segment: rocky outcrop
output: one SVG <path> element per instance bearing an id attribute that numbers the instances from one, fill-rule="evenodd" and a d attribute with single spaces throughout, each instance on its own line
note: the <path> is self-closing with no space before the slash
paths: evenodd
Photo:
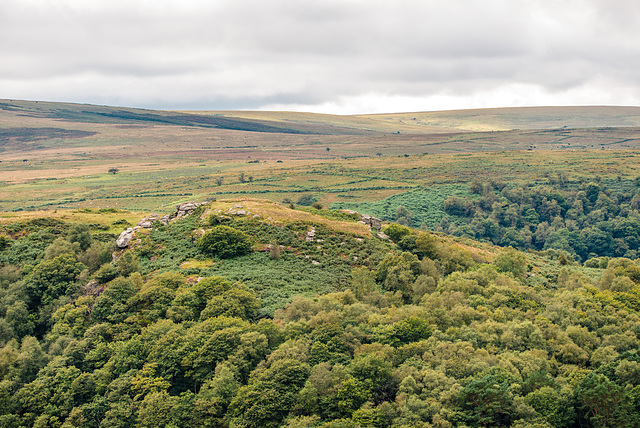
<path id="1" fill-rule="evenodd" d="M 126 248 L 131 240 L 133 239 L 135 232 L 134 228 L 128 228 L 120 234 L 116 241 L 116 244 L 118 248 Z"/>
<path id="2" fill-rule="evenodd" d="M 149 229 L 153 228 L 154 223 L 158 221 L 159 221 L 159 215 L 154 213 L 153 213 L 148 216 L 141 219 L 137 224 L 138 227 Z"/>
<path id="3" fill-rule="evenodd" d="M 184 218 L 188 216 L 196 209 L 200 206 L 205 204 L 208 202 L 184 202 L 176 205 L 176 209 L 175 213 L 169 214 L 161 217 L 156 221 L 160 221 L 162 224 L 166 225 L 172 220 L 180 218 Z"/>
<path id="4" fill-rule="evenodd" d="M 177 205 L 176 207 L 176 211 L 175 216 L 177 218 L 185 217 L 192 213 L 195 209 L 204 204 L 205 203 L 189 202 L 185 202 L 187 203 L 182 203 Z"/>
<path id="5" fill-rule="evenodd" d="M 166 226 L 171 220 L 186 217 L 192 213 L 196 208 L 208 202 L 197 203 L 196 201 L 177 204 L 175 213 L 165 215 L 161 217 L 157 214 L 153 213 L 141 219 L 136 226 L 127 229 L 120 234 L 116 241 L 117 248 L 123 249 L 128 247 L 130 242 L 134 237 L 136 231 L 142 229 L 152 229 L 156 223 L 159 222 Z"/>
<path id="6" fill-rule="evenodd" d="M 390 237 L 382 232 L 378 232 L 377 235 L 378 237 L 382 239 L 389 240 L 390 238 Z"/>
<path id="7" fill-rule="evenodd" d="M 243 206 L 241 205 L 234 205 L 234 207 L 227 210 L 227 213 L 231 215 L 240 216 L 245 216 L 250 214 L 250 211 L 245 210 Z"/>
<path id="8" fill-rule="evenodd" d="M 363 214 L 360 221 L 373 229 L 380 231 L 382 226 L 382 221 L 379 219 L 375 217 L 369 215 Z"/>

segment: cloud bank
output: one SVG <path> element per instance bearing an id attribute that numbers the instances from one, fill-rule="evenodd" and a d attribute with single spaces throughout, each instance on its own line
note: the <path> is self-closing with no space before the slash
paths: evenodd
<path id="1" fill-rule="evenodd" d="M 295 110 L 343 114 L 535 105 L 640 105 L 640 2 L 620 0 L 613 3 L 602 0 L 531 1 L 515 0 L 382 1 L 378 0 L 232 0 L 136 0 L 9 0 L 0 2 L 0 98 L 32 99 L 171 109 L 252 109 Z"/>

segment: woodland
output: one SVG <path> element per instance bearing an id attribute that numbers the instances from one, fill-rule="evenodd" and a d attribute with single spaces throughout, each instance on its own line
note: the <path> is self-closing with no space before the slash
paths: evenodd
<path id="1" fill-rule="evenodd" d="M 392 223 L 382 229 L 392 240 L 343 228 L 357 224 L 356 216 L 309 208 L 309 221 L 291 221 L 227 215 L 212 202 L 185 218 L 163 225 L 158 223 L 127 250 L 114 251 L 115 235 L 100 231 L 98 226 L 42 217 L 4 225 L 0 261 L 0 426 L 75 427 L 494 427 L 631 427 L 640 425 L 640 266 L 628 257 L 598 256 L 581 265 L 565 250 L 523 251 L 504 249 Z M 279 206 L 285 213 L 299 210 L 294 206 Z M 122 213 L 104 210 L 106 217 Z"/>

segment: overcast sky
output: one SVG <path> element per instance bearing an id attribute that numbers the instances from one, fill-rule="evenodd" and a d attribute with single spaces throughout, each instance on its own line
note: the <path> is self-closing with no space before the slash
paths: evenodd
<path id="1" fill-rule="evenodd" d="M 166 109 L 248 109 L 293 110 L 343 114 L 441 110 L 465 108 L 546 105 L 640 105 L 640 2 L 633 0 L 189 0 L 0 0 L 0 98 L 60 101 Z"/>

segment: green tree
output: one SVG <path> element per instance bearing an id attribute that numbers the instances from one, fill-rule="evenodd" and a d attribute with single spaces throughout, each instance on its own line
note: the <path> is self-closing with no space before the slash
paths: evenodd
<path id="1" fill-rule="evenodd" d="M 372 397 L 371 392 L 363 382 L 355 378 L 349 378 L 342 383 L 336 394 L 337 407 L 340 415 L 343 417 L 352 417 L 353 412 L 357 410 Z"/>
<path id="2" fill-rule="evenodd" d="M 133 253 L 129 251 L 127 251 L 115 261 L 118 272 L 121 276 L 128 276 L 135 272 L 138 272 L 140 269 L 139 264 Z"/>
<path id="3" fill-rule="evenodd" d="M 590 373 L 582 381 L 575 392 L 578 402 L 583 413 L 583 418 L 587 420 L 591 426 L 598 427 L 607 427 L 638 426 L 640 423 L 637 413 L 633 407 L 631 398 L 624 389 L 608 379 L 605 375 L 594 373 Z"/>
<path id="4" fill-rule="evenodd" d="M 292 359 L 277 360 L 267 369 L 256 376 L 254 380 L 247 385 L 240 388 L 230 404 L 228 414 L 231 426 L 242 428 L 277 428 L 295 405 L 297 393 L 303 386 L 309 374 L 309 369 L 308 365 Z"/>
<path id="5" fill-rule="evenodd" d="M 124 321 L 132 312 L 131 307 L 128 302 L 136 293 L 138 289 L 134 283 L 130 278 L 119 277 L 106 284 L 105 289 L 97 298 L 93 306 L 91 313 L 91 318 L 96 322 L 102 322 L 119 323 Z"/>
<path id="6" fill-rule="evenodd" d="M 136 427 L 139 428 L 155 428 L 172 427 L 177 426 L 172 423 L 174 410 L 177 404 L 178 398 L 174 396 L 170 396 L 166 391 L 158 391 L 146 395 L 140 404 Z"/>
<path id="7" fill-rule="evenodd" d="M 31 272 L 27 278 L 26 285 L 26 289 L 31 301 L 31 308 L 52 303 L 57 298 L 63 296 L 69 296 L 78 290 L 76 279 L 85 267 L 84 265 L 80 263 L 70 254 L 63 254 L 50 260 L 45 260 L 39 263 Z"/>
<path id="8" fill-rule="evenodd" d="M 76 224 L 72 226 L 67 237 L 68 241 L 72 243 L 77 243 L 79 247 L 80 251 L 86 251 L 91 244 L 93 239 L 91 234 L 89 225 L 83 223 L 79 224 Z"/>
<path id="9" fill-rule="evenodd" d="M 409 227 L 395 223 L 393 223 L 383 229 L 383 232 L 390 237 L 393 241 L 397 243 L 401 241 L 404 236 L 414 233 Z"/>
<path id="10" fill-rule="evenodd" d="M 219 296 L 228 291 L 232 288 L 232 284 L 224 278 L 213 276 L 201 280 L 189 287 L 179 287 L 176 292 L 176 296 L 167 312 L 167 316 L 176 322 L 181 322 L 191 320 L 198 320 L 202 312 L 207 306 L 207 302 L 214 297 Z M 211 315 L 203 318 L 203 319 L 216 315 Z"/>
<path id="11" fill-rule="evenodd" d="M 511 247 L 502 252 L 494 259 L 493 264 L 497 267 L 499 272 L 511 272 L 516 277 L 521 277 L 526 273 L 528 262 L 525 255 Z"/>
<path id="12" fill-rule="evenodd" d="M 395 214 L 396 223 L 397 223 L 404 226 L 411 227 L 412 225 L 413 214 L 405 207 L 403 206 L 399 206 L 396 211 Z"/>
<path id="13" fill-rule="evenodd" d="M 594 182 L 589 182 L 586 186 L 585 190 L 587 199 L 592 203 L 590 204 L 595 204 L 598 198 L 601 188 L 599 184 Z"/>
<path id="14" fill-rule="evenodd" d="M 472 424 L 487 427 L 510 427 L 512 412 L 513 398 L 509 390 L 509 384 L 503 376 L 490 374 L 478 379 L 473 380 L 461 390 L 458 398 L 460 407 L 466 420 Z"/>
<path id="15" fill-rule="evenodd" d="M 389 254 L 379 265 L 376 274 L 376 280 L 384 285 L 387 290 L 401 292 L 405 300 L 410 298 L 413 292 L 413 285 L 416 279 L 420 274 L 424 273 L 424 269 L 417 256 L 408 252 L 404 252 L 400 254 Z"/>
<path id="16" fill-rule="evenodd" d="M 206 306 L 200 315 L 200 319 L 204 319 L 217 316 L 227 316 L 238 317 L 244 319 L 250 319 L 254 317 L 261 305 L 253 292 L 241 284 L 239 284 L 219 295 L 211 297 L 207 302 Z"/>
<path id="17" fill-rule="evenodd" d="M 203 235 L 197 243 L 199 250 L 208 255 L 217 256 L 221 258 L 230 258 L 242 255 L 247 254 L 251 251 L 250 237 L 241 231 L 225 225 L 220 225 L 214 227 Z"/>
<path id="18" fill-rule="evenodd" d="M 7 308 L 4 319 L 11 328 L 17 337 L 20 338 L 27 335 L 33 334 L 35 327 L 33 319 L 30 315 L 26 303 L 23 301 L 19 300 Z"/>
<path id="19" fill-rule="evenodd" d="M 203 385 L 195 400 L 193 421 L 197 426 L 210 427 L 223 425 L 223 418 L 231 401 L 236 394 L 241 385 L 235 378 L 235 369 L 232 365 L 224 363 L 220 363 L 216 367 L 214 376 Z"/>
<path id="20" fill-rule="evenodd" d="M 558 390 L 548 386 L 544 386 L 528 394 L 525 398 L 525 402 L 531 406 L 549 422 L 554 427 L 571 427 L 575 422 L 575 411 L 571 401 L 570 397 L 564 397 Z"/>
<path id="21" fill-rule="evenodd" d="M 395 336 L 401 344 L 405 344 L 422 340 L 427 339 L 432 335 L 427 321 L 418 317 L 412 316 L 394 324 Z"/>

